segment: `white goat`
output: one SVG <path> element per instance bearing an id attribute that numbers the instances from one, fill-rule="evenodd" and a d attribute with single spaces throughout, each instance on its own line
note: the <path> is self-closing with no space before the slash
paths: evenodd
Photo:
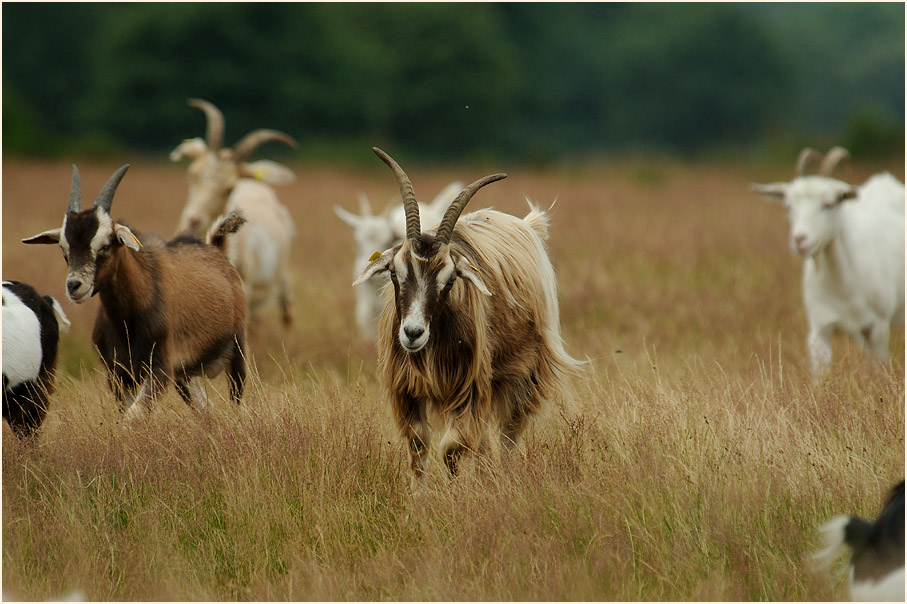
<path id="1" fill-rule="evenodd" d="M 180 161 L 184 156 L 193 159 L 188 169 L 189 194 L 176 232 L 189 231 L 199 237 L 204 237 L 207 230 L 218 216 L 239 210 L 246 219 L 246 224 L 229 243 L 226 253 L 242 278 L 250 319 L 275 299 L 280 304 L 282 322 L 288 326 L 292 321 L 291 305 L 292 291 L 289 268 L 291 243 L 295 235 L 294 222 L 288 210 L 278 199 L 271 185 L 287 184 L 296 178 L 288 168 L 267 160 L 248 163 L 244 161 L 259 145 L 277 140 L 295 148 L 296 141 L 288 135 L 274 130 L 260 129 L 247 134 L 232 148 L 223 148 L 224 118 L 219 109 L 209 102 L 199 99 L 189 99 L 189 105 L 201 109 L 207 116 L 207 139 L 196 138 L 183 142 L 170 155 L 171 161 Z"/>
<path id="2" fill-rule="evenodd" d="M 386 207 L 380 215 L 373 215 L 369 199 L 361 192 L 359 198 L 360 214 L 355 214 L 338 205 L 333 206 L 338 217 L 351 227 L 356 245 L 356 254 L 353 264 L 353 277 L 358 277 L 368 264 L 372 255 L 402 242 L 405 235 L 406 222 L 405 211 L 402 203 Z M 356 289 L 356 321 L 362 338 L 369 341 L 374 341 L 377 334 L 376 322 L 384 305 L 380 292 L 390 281 L 385 275 L 371 280 Z M 419 203 L 419 211 L 426 225 L 434 226 L 438 224 L 449 204 L 464 187 L 459 181 L 448 184 L 429 204 Z"/>
<path id="3" fill-rule="evenodd" d="M 886 174 L 874 176 L 859 188 L 830 177 L 835 165 L 848 156 L 847 151 L 837 146 L 825 156 L 819 175 L 804 175 L 807 162 L 819 155 L 813 149 L 804 149 L 798 161 L 797 177 L 789 183 L 753 185 L 753 190 L 786 206 L 791 224 L 790 240 L 791 248 L 803 258 L 803 297 L 809 324 L 807 344 L 815 380 L 826 371 L 832 360 L 831 338 L 836 330 L 842 330 L 861 341 L 874 358 L 881 360 L 887 359 L 891 325 L 904 324 L 905 249 L 904 186 Z"/>

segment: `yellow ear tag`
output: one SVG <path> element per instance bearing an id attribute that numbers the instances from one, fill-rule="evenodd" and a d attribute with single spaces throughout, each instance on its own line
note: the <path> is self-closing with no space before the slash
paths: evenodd
<path id="1" fill-rule="evenodd" d="M 137 244 L 138 244 L 140 248 L 143 247 L 141 243 L 135 234 L 130 232 L 130 233 Z"/>
<path id="2" fill-rule="evenodd" d="M 256 180 L 264 180 L 265 176 L 264 171 L 259 169 L 253 172 L 253 175 Z"/>
<path id="3" fill-rule="evenodd" d="M 377 251 L 375 251 L 369 258 L 369 262 L 371 262 L 375 260 L 381 256 L 381 252 Z"/>
<path id="4" fill-rule="evenodd" d="M 480 272 L 478 268 L 471 264 L 469 264 L 469 267 L 473 269 L 477 274 L 480 274 Z"/>

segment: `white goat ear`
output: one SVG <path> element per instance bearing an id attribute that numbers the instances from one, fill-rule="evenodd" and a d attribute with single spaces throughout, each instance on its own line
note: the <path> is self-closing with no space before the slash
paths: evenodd
<path id="1" fill-rule="evenodd" d="M 396 252 L 400 248 L 396 247 L 387 250 L 379 255 L 373 255 L 370 262 L 356 281 L 353 282 L 352 286 L 355 287 L 363 283 L 376 274 L 383 272 L 388 270 L 392 262 Z"/>
<path id="2" fill-rule="evenodd" d="M 271 185 L 281 185 L 291 183 L 295 181 L 295 175 L 290 169 L 270 160 L 259 160 L 254 162 L 244 163 L 240 164 L 240 174 L 246 177 L 253 178 Z"/>
<path id="3" fill-rule="evenodd" d="M 340 206 L 335 204 L 333 207 L 335 214 L 343 221 L 351 227 L 355 229 L 362 220 L 361 216 L 352 213 Z"/>
<path id="4" fill-rule="evenodd" d="M 787 183 L 775 182 L 777 183 L 765 184 L 753 184 L 751 188 L 755 192 L 765 197 L 767 200 L 777 202 L 783 202 L 785 198 L 787 189 Z"/>
<path id="5" fill-rule="evenodd" d="M 71 326 L 71 323 L 59 302 L 54 298 L 47 296 L 47 298 L 51 304 L 55 317 L 57 321 L 59 330 L 63 332 L 68 332 Z"/>
<path id="6" fill-rule="evenodd" d="M 49 230 L 21 240 L 24 244 L 58 244 L 61 238 L 62 228 L 58 228 Z"/>
<path id="7" fill-rule="evenodd" d="M 114 231 L 117 238 L 122 244 L 132 250 L 137 251 L 141 248 L 141 244 L 136 236 L 131 231 L 129 228 L 123 225 L 114 225 Z"/>
<path id="8" fill-rule="evenodd" d="M 208 146 L 202 138 L 198 138 L 188 139 L 184 141 L 171 152 L 169 156 L 170 160 L 174 162 L 180 161 L 184 157 L 195 159 L 207 152 Z"/>
<path id="9" fill-rule="evenodd" d="M 493 295 L 484 283 L 477 268 L 470 263 L 465 257 L 459 257 L 456 262 L 456 271 L 458 276 L 470 282 L 474 285 L 484 294 L 488 296 Z"/>

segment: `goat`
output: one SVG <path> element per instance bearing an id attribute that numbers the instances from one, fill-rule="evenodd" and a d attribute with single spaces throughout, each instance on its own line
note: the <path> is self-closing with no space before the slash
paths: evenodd
<path id="1" fill-rule="evenodd" d="M 78 305 L 99 294 L 101 303 L 93 329 L 93 343 L 107 372 L 109 386 L 130 419 L 143 413 L 142 404 L 149 406 L 170 379 L 174 381 L 178 392 L 186 403 L 202 410 L 208 403 L 204 388 L 191 378 L 204 375 L 212 379 L 226 369 L 231 399 L 240 404 L 245 376 L 244 348 L 246 307 L 240 277 L 223 252 L 227 236 L 241 227 L 244 219 L 234 212 L 218 220 L 210 230 L 207 244 L 190 235 L 181 235 L 165 243 L 134 233 L 125 225 L 112 219 L 109 213 L 114 194 L 129 165 L 122 166 L 102 188 L 90 209 L 82 211 L 80 176 L 74 165 L 68 208 L 61 227 L 22 240 L 28 244 L 59 244 L 69 269 L 66 282 L 67 297 Z"/>
<path id="2" fill-rule="evenodd" d="M 373 259 L 353 284 L 354 288 L 380 273 L 388 273 L 394 288 L 387 288 L 378 331 L 379 373 L 390 396 L 393 415 L 410 451 L 413 491 L 424 483 L 432 415 L 442 420 L 445 430 L 439 446 L 450 476 L 456 476 L 463 452 L 483 452 L 488 444 L 488 432 L 494 425 L 506 450 L 516 444 L 529 421 L 548 400 L 562 392 L 566 375 L 580 365 L 565 352 L 561 336 L 555 274 L 547 253 L 548 215 L 534 207 L 523 220 L 488 208 L 459 218 L 466 204 L 479 189 L 506 176 L 497 173 L 470 184 L 453 200 L 435 231 L 421 232 L 418 203 L 410 180 L 398 164 L 378 147 L 372 150 L 394 171 L 406 211 L 406 239 Z"/>
<path id="3" fill-rule="evenodd" d="M 259 146 L 270 141 L 278 141 L 295 148 L 297 142 L 285 133 L 267 129 L 254 130 L 243 137 L 232 149 L 222 147 L 225 120 L 219 109 L 209 102 L 199 99 L 189 99 L 188 104 L 203 111 L 207 119 L 206 139 L 196 138 L 185 141 L 170 153 L 170 160 L 176 162 L 187 156 L 192 160 L 188 168 L 188 198 L 179 221 L 177 232 L 190 232 L 201 238 L 219 215 L 240 210 L 246 219 L 246 225 L 233 239 L 226 253 L 241 275 L 251 318 L 276 299 L 281 310 L 281 319 L 284 326 L 292 323 L 292 291 L 289 266 L 291 245 L 295 234 L 294 222 L 288 210 L 278 199 L 271 185 L 286 184 L 296 179 L 290 169 L 265 159 L 249 163 L 244 160 Z"/>
<path id="4" fill-rule="evenodd" d="M 844 515 L 836 517 L 822 525 L 820 531 L 826 547 L 813 557 L 823 566 L 829 566 L 846 545 L 852 553 L 849 563 L 849 588 L 851 601 L 894 601 L 903 602 L 905 598 L 905 527 L 904 523 L 905 485 L 903 480 L 891 490 L 886 506 L 874 523 L 855 516 Z"/>
<path id="5" fill-rule="evenodd" d="M 402 204 L 387 207 L 380 215 L 373 215 L 369 199 L 363 194 L 359 194 L 360 214 L 355 214 L 335 204 L 334 210 L 338 217 L 351 227 L 356 245 L 356 254 L 353 264 L 353 275 L 354 279 L 365 269 L 373 252 L 390 248 L 403 240 L 405 233 L 405 216 Z M 376 278 L 356 289 L 356 303 L 355 316 L 360 335 L 365 340 L 374 341 L 377 335 L 376 321 L 384 305 L 380 292 L 390 281 L 386 278 Z M 419 204 L 420 216 L 424 218 L 427 225 L 434 225 L 440 222 L 445 209 L 463 187 L 460 182 L 453 182 L 448 185 L 428 204 Z"/>
<path id="6" fill-rule="evenodd" d="M 753 190 L 771 200 L 781 202 L 787 209 L 791 225 L 790 245 L 803 259 L 803 298 L 809 325 L 807 343 L 814 380 L 825 373 L 832 360 L 831 338 L 838 328 L 861 341 L 872 356 L 880 361 L 887 358 L 891 326 L 904 323 L 905 249 L 904 186 L 889 175 L 877 175 L 858 188 L 830 177 L 835 165 L 848 156 L 846 150 L 837 146 L 824 157 L 819 175 L 804 175 L 808 160 L 819 156 L 818 152 L 808 148 L 802 151 L 797 163 L 797 175 L 793 182 L 753 185 Z"/>
<path id="7" fill-rule="evenodd" d="M 3 401 L 2 415 L 18 438 L 30 437 L 41 425 L 47 412 L 48 396 L 53 392 L 54 380 L 53 372 L 56 364 L 59 332 L 68 330 L 70 322 L 59 303 L 50 296 L 42 296 L 30 285 L 16 281 L 2 281 L 2 345 Z"/>

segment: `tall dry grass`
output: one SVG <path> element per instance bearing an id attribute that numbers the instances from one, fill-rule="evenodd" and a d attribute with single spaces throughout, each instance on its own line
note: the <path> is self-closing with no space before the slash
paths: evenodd
<path id="1" fill-rule="evenodd" d="M 904 476 L 904 331 L 895 333 L 890 364 L 876 367 L 846 340 L 837 341 L 834 374 L 813 386 L 804 349 L 805 321 L 799 299 L 799 263 L 787 250 L 784 212 L 750 195 L 748 182 L 786 177 L 763 168 L 626 162 L 547 172 L 516 171 L 473 201 L 522 214 L 524 194 L 544 204 L 557 198 L 550 251 L 559 276 L 563 328 L 570 351 L 592 361 L 590 371 L 572 382 L 572 392 L 532 425 L 521 451 L 498 465 L 478 462 L 453 483 L 435 463 L 430 489 L 413 499 L 408 490 L 407 459 L 374 376 L 375 350 L 354 337 L 350 235 L 330 211 L 332 202 L 354 208 L 358 189 L 380 202 L 394 195 L 394 180 L 383 170 L 296 167 L 300 181 L 280 192 L 299 224 L 296 259 L 297 324 L 287 333 L 276 325 L 276 314 L 262 318 L 250 350 L 253 369 L 244 406 L 238 411 L 226 402 L 223 377 L 210 384 L 217 403 L 209 415 L 196 415 L 170 390 L 143 423 L 122 423 L 88 344 L 96 300 L 82 307 L 63 302 L 74 326 L 61 342 L 60 373 L 48 419 L 35 443 L 21 446 L 5 427 L 2 440 L 3 591 L 29 599 L 53 597 L 76 587 L 95 600 L 824 600 L 843 597 L 842 583 L 810 566 L 817 524 L 837 512 L 875 514 L 890 483 Z M 69 182 L 68 164 L 3 161 L 3 277 L 22 279 L 63 300 L 65 267 L 57 249 L 21 246 L 18 239 L 61 223 Z M 121 185 L 113 211 L 139 229 L 171 233 L 186 192 L 180 168 L 137 161 Z M 410 170 L 418 193 L 427 198 L 450 180 L 474 178 L 486 169 Z M 92 195 L 117 165 L 80 165 L 86 198 Z"/>

